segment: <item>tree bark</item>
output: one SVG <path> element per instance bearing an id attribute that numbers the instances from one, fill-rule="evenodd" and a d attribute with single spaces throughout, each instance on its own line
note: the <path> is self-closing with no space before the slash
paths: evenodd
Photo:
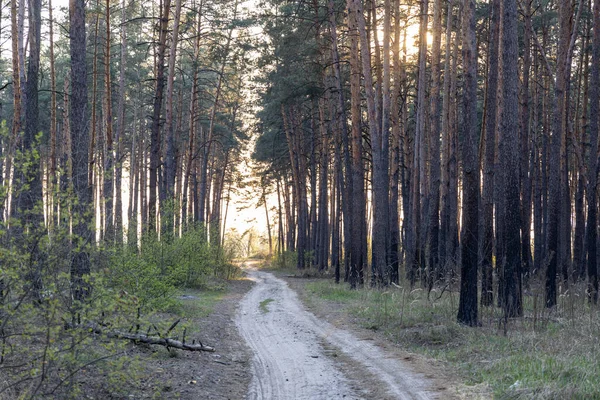
<path id="1" fill-rule="evenodd" d="M 587 258 L 588 288 L 589 298 L 596 304 L 598 296 L 597 255 L 597 242 L 598 230 L 597 215 L 598 193 L 598 139 L 600 104 L 600 0 L 594 0 L 593 11 L 593 24 L 592 55 L 590 93 L 590 133 L 589 137 L 590 149 L 588 167 L 587 204 L 588 209 L 586 235 Z"/>
<path id="2" fill-rule="evenodd" d="M 166 140 L 167 144 L 165 166 L 166 201 L 170 202 L 174 202 L 174 194 L 176 171 L 177 171 L 176 154 L 175 126 L 173 113 L 175 68 L 179 35 L 179 30 L 181 10 L 181 0 L 175 0 L 175 8 L 168 64 L 167 81 L 165 130 L 167 138 Z M 165 214 L 165 223 L 170 224 L 164 227 L 172 232 L 174 221 L 167 219 Z M 172 216 L 176 204 L 172 203 L 167 206 L 172 210 L 168 214 Z"/>
<path id="3" fill-rule="evenodd" d="M 429 187 L 429 208 L 427 212 L 427 254 L 428 286 L 432 287 L 434 280 L 440 280 L 443 276 L 439 267 L 439 218 L 441 173 L 440 158 L 440 113 L 441 109 L 440 88 L 440 64 L 442 17 L 441 0 L 435 0 L 434 4 L 431 61 L 430 115 L 429 134 L 429 166 L 430 170 Z"/>
<path id="4" fill-rule="evenodd" d="M 499 52 L 500 0 L 492 0 L 492 9 L 489 46 L 486 105 L 485 110 L 484 147 L 482 187 L 482 207 L 480 239 L 480 249 L 482 276 L 482 286 L 481 305 L 486 306 L 493 306 L 493 246 L 494 234 L 493 229 L 494 223 L 493 219 L 494 211 L 494 171 L 495 149 L 497 122 L 496 123 L 497 109 L 498 79 L 499 63 Z"/>
<path id="5" fill-rule="evenodd" d="M 360 95 L 360 74 L 359 35 L 357 25 L 357 11 L 354 4 L 355 0 L 347 0 L 348 18 L 348 26 L 350 41 L 350 81 L 351 103 L 352 149 L 352 165 L 351 169 L 352 179 L 352 216 L 351 223 L 352 249 L 348 280 L 352 289 L 363 284 L 363 233 L 366 229 L 365 215 L 366 211 L 366 202 L 364 190 L 363 147 L 362 143 Z"/>
<path id="6" fill-rule="evenodd" d="M 111 43 L 110 4 L 111 0 L 106 0 L 105 5 L 105 33 L 104 76 L 105 89 L 104 98 L 104 111 L 106 135 L 106 151 L 104 163 L 104 188 L 105 228 L 105 238 L 111 241 L 115 240 L 113 205 L 114 199 L 113 197 L 114 193 L 113 189 L 114 171 L 113 124 L 112 105 L 112 88 L 110 67 L 111 63 Z"/>
<path id="7" fill-rule="evenodd" d="M 169 13 L 171 0 L 161 0 L 159 32 L 159 38 L 156 53 L 156 80 L 151 128 L 149 183 L 148 214 L 148 232 L 155 232 L 157 229 L 157 213 L 158 201 L 157 196 L 159 189 L 159 180 L 161 160 L 161 154 L 160 147 L 161 143 L 160 126 L 160 119 L 163 99 L 164 95 L 165 75 L 165 67 L 164 63 L 168 30 Z"/>
<path id="8" fill-rule="evenodd" d="M 463 181 L 461 251 L 461 281 L 459 307 L 457 318 L 458 322 L 470 326 L 478 326 L 477 276 L 478 218 L 479 178 L 477 160 L 478 137 L 477 120 L 477 58 L 476 35 L 475 0 L 465 0 L 463 12 L 463 56 L 464 74 L 463 113 L 463 126 L 464 132 L 461 144 L 463 166 L 462 173 Z"/>
<path id="9" fill-rule="evenodd" d="M 74 217 L 73 232 L 73 246 L 71 266 L 71 285 L 72 295 L 75 300 L 82 301 L 89 293 L 89 287 L 84 277 L 90 273 L 90 261 L 87 247 L 94 239 L 88 223 L 87 215 L 92 198 L 92 186 L 88 179 L 88 155 L 87 151 L 89 138 L 87 127 L 87 71 L 85 58 L 86 54 L 85 5 L 85 0 L 72 0 L 69 7 L 70 17 L 70 26 L 71 82 L 70 118 L 72 169 L 72 182 L 76 201 L 72 207 Z"/>
<path id="10" fill-rule="evenodd" d="M 518 81 L 513 77 L 518 76 L 518 35 L 517 24 L 518 20 L 516 0 L 502 0 L 501 7 L 500 51 L 501 57 L 501 83 L 500 139 L 499 147 L 500 151 L 504 187 L 502 191 L 504 198 L 502 202 L 505 206 L 503 227 L 502 232 L 504 236 L 502 241 L 503 247 L 501 252 L 502 258 L 503 287 L 502 306 L 505 318 L 517 317 L 522 315 L 521 261 L 520 249 L 521 243 L 521 229 L 520 212 L 521 208 L 519 188 L 519 130 Z"/>

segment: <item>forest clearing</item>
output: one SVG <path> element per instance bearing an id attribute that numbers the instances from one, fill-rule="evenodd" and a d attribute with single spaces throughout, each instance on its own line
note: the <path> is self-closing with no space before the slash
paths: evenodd
<path id="1" fill-rule="evenodd" d="M 69 398 L 540 398 L 600 398 L 598 275 L 599 252 L 600 0 L 69 0 L 0 0 L 0 399 Z"/>

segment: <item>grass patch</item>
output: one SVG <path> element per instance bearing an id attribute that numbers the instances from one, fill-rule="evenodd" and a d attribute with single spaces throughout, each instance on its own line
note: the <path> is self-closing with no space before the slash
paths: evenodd
<path id="1" fill-rule="evenodd" d="M 429 293 L 420 289 L 409 290 L 408 286 L 383 290 L 369 289 L 351 290 L 345 285 L 336 285 L 330 281 L 321 280 L 305 284 L 309 297 L 326 303 L 327 307 L 340 308 L 350 314 L 365 328 L 381 331 L 390 340 L 410 350 L 442 361 L 459 373 L 468 385 L 487 384 L 497 399 L 600 399 L 600 339 L 600 313 L 598 307 L 587 304 L 584 287 L 570 287 L 570 293 L 563 293 L 556 309 L 548 310 L 543 306 L 543 296 L 534 289 L 524 299 L 525 317 L 508 321 L 504 327 L 501 311 L 496 307 L 480 309 L 481 328 L 470 328 L 456 323 L 458 291 L 433 291 Z"/>
<path id="2" fill-rule="evenodd" d="M 259 307 L 260 311 L 265 314 L 269 312 L 268 305 L 269 304 L 275 300 L 271 298 L 269 298 L 260 302 Z"/>
<path id="3" fill-rule="evenodd" d="M 213 311 L 216 304 L 224 298 L 226 291 L 222 289 L 199 290 L 197 289 L 186 289 L 181 295 L 177 297 L 177 305 L 174 311 L 175 314 L 183 318 L 201 318 L 209 316 Z"/>

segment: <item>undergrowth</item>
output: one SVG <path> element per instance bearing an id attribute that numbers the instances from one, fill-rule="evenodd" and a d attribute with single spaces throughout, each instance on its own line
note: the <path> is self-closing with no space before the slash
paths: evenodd
<path id="1" fill-rule="evenodd" d="M 2 289 L 0 299 L 0 399 L 58 398 L 65 399 L 86 397 L 103 398 L 140 397 L 140 382 L 145 373 L 144 365 L 136 356 L 135 345 L 127 341 L 108 338 L 103 332 L 132 332 L 158 336 L 186 336 L 191 340 L 197 329 L 189 321 L 209 314 L 224 293 L 223 279 L 235 277 L 240 270 L 231 263 L 232 256 L 225 250 L 215 248 L 202 239 L 201 228 L 191 229 L 180 237 L 160 241 L 152 237 L 143 238 L 141 246 L 121 245 L 105 248 L 90 245 L 87 249 L 92 270 L 85 278 L 90 291 L 84 301 L 74 301 L 72 293 L 70 271 L 72 248 L 68 229 L 56 229 L 50 235 L 40 235 L 37 239 L 36 257 L 43 257 L 39 289 L 32 287 L 28 272 L 32 253 L 19 244 L 31 240 L 26 236 L 3 242 L 0 248 L 0 282 Z M 182 296 L 191 292 L 194 298 Z M 179 317 L 180 323 L 171 328 Z"/>
<path id="2" fill-rule="evenodd" d="M 408 349 L 443 361 L 460 373 L 468 385 L 488 384 L 497 399 L 585 399 L 600 398 L 600 365 L 597 361 L 600 357 L 600 310 L 587 302 L 584 286 L 574 286 L 560 296 L 559 306 L 550 310 L 543 307 L 542 289 L 533 289 L 524 296 L 525 317 L 509 320 L 505 325 L 500 308 L 492 307 L 480 309 L 481 326 L 476 328 L 466 327 L 457 323 L 458 291 L 434 290 L 428 293 L 421 289 L 411 289 L 407 286 L 391 287 L 382 290 L 367 288 L 352 291 L 346 285 L 337 285 L 330 281 L 319 280 L 307 283 L 306 288 L 312 297 L 326 302 L 328 307 L 336 307 L 344 309 L 365 328 L 381 331 L 386 337 Z"/>

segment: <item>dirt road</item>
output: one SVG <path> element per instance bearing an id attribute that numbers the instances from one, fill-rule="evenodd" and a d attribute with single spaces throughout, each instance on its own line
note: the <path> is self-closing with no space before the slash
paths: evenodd
<path id="1" fill-rule="evenodd" d="M 427 399 L 435 397 L 428 390 L 431 382 L 411 372 L 397 358 L 390 358 L 379 347 L 357 338 L 350 333 L 319 319 L 305 309 L 287 283 L 270 273 L 249 268 L 246 273 L 257 283 L 242 301 L 235 322 L 254 354 L 252 364 L 252 378 L 247 399 L 349 399 L 374 398 L 375 394 L 369 391 L 369 386 L 383 388 L 386 398 L 401 399 Z M 365 370 L 365 379 L 376 380 L 368 385 L 347 379 L 342 371 L 344 362 L 349 362 Z M 332 349 L 345 355 L 336 361 L 327 355 L 332 353 Z"/>

